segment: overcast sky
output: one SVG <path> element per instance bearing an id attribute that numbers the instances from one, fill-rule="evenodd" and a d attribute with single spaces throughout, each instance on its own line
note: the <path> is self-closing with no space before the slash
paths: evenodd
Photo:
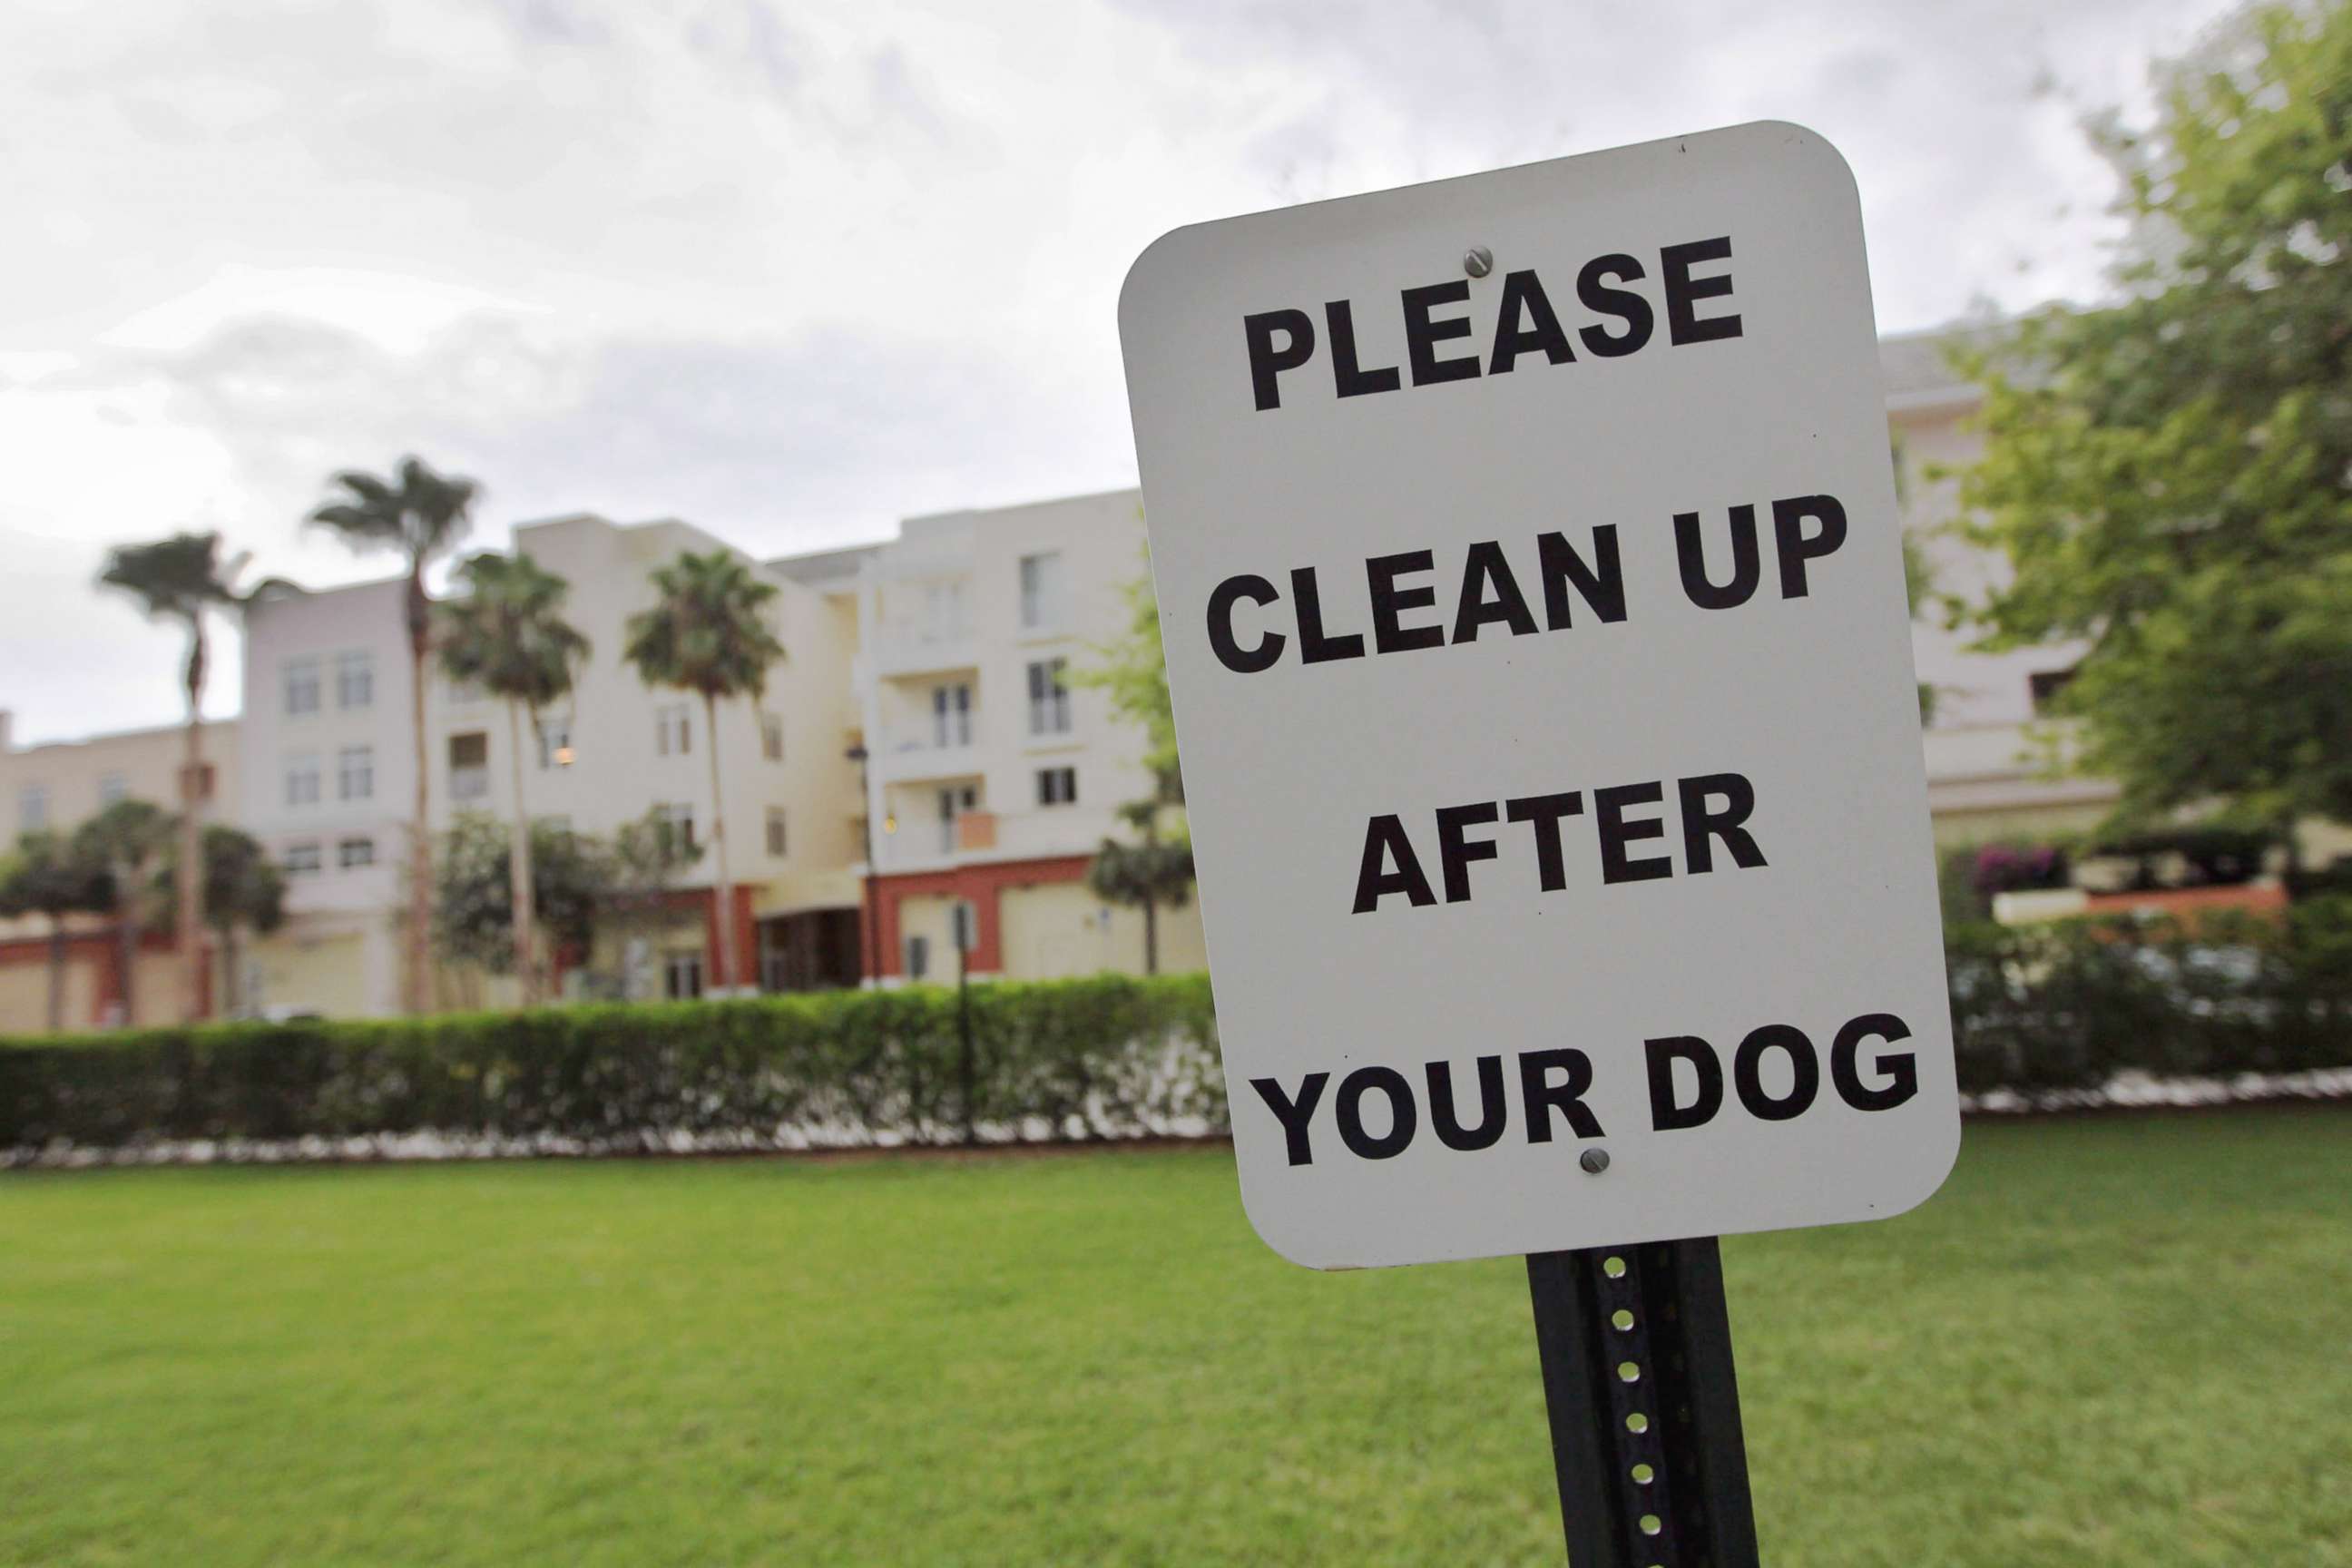
<path id="1" fill-rule="evenodd" d="M 2179 53 L 2224 6 L 2214 0 L 1711 0 L 1278 4 L 1265 0 L 1010 0 L 901 5 L 866 0 L 8 0 L 0 17 L 0 706 L 15 710 L 18 743 L 175 719 L 176 639 L 89 585 L 109 542 L 219 527 L 264 570 L 320 584 L 388 573 L 299 526 L 334 468 L 383 468 L 404 450 L 484 481 L 477 541 L 500 544 L 513 522 L 565 510 L 687 518 L 763 555 L 882 537 L 906 514 L 1051 497 L 1133 482 L 1113 309 L 1125 268 L 1156 235 L 1186 222 L 1769 117 L 1807 123 L 1845 152 L 1862 189 L 1882 331 L 2097 292 L 2112 184 L 2077 128 L 2090 108 L 2145 106 L 2150 58 Z M 233 642 L 206 707 L 236 708 Z"/>

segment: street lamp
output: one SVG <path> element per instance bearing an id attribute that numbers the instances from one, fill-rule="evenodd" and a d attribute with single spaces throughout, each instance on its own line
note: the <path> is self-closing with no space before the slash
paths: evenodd
<path id="1" fill-rule="evenodd" d="M 881 956 L 879 945 L 879 910 L 875 862 L 872 814 L 873 807 L 868 773 L 869 751 L 861 742 L 847 749 L 844 755 L 860 768 L 861 796 L 866 808 L 862 815 L 865 862 L 866 964 L 866 976 L 878 984 L 881 975 Z"/>

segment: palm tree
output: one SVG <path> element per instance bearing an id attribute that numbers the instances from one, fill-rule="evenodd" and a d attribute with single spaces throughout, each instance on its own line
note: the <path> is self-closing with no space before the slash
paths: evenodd
<path id="1" fill-rule="evenodd" d="M 149 898 L 151 869 L 166 856 L 177 826 L 170 815 L 151 802 L 126 798 L 113 803 L 76 829 L 70 847 L 74 858 L 107 872 L 113 893 L 120 955 L 122 1025 L 134 1027 L 138 1021 L 135 977 L 142 910 Z"/>
<path id="2" fill-rule="evenodd" d="M 1188 900 L 1194 878 L 1193 856 L 1188 834 L 1181 829 L 1173 839 L 1161 837 L 1164 815 L 1181 809 L 1183 803 L 1181 776 L 1173 768 L 1153 768 L 1153 794 L 1118 808 L 1118 816 L 1138 834 L 1139 842 L 1129 844 L 1106 837 L 1088 868 L 1089 888 L 1108 902 L 1139 907 L 1144 916 L 1145 969 L 1150 975 L 1158 973 L 1158 909 L 1163 904 L 1180 908 Z"/>
<path id="3" fill-rule="evenodd" d="M 138 598 L 151 619 L 177 621 L 186 628 L 188 643 L 182 678 L 186 702 L 185 752 L 179 787 L 183 877 L 175 922 L 182 973 L 181 1017 L 193 1022 L 202 1011 L 205 959 L 201 944 L 201 895 L 195 880 L 196 846 L 206 790 L 200 710 L 208 652 L 205 616 L 209 609 L 236 602 L 235 581 L 247 558 L 243 553 L 225 563 L 220 559 L 221 537 L 215 532 L 181 533 L 153 543 L 112 549 L 99 582 Z"/>
<path id="4" fill-rule="evenodd" d="M 219 936 L 223 958 L 225 1014 L 235 1017 L 244 1012 L 243 980 L 238 938 L 243 931 L 266 935 L 284 923 L 285 882 L 276 862 L 258 841 L 235 826 L 215 824 L 206 826 L 202 837 L 202 894 L 205 921 Z M 175 904 L 176 854 L 171 876 L 157 879 L 156 891 L 167 905 Z"/>
<path id="5" fill-rule="evenodd" d="M 716 707 L 721 698 L 762 696 L 768 669 L 786 653 L 767 625 L 763 608 L 780 593 L 775 584 L 758 578 L 741 559 L 723 548 L 700 555 L 688 550 L 650 574 L 656 597 L 654 606 L 630 616 L 624 655 L 646 684 L 698 692 L 705 701 L 713 813 L 710 835 L 715 864 L 719 984 L 738 984 L 729 869 L 725 846 Z"/>
<path id="6" fill-rule="evenodd" d="M 432 876 L 425 729 L 425 668 L 431 642 L 431 601 L 424 581 L 427 566 L 463 539 L 479 487 L 471 479 L 438 474 L 416 457 L 403 458 L 391 481 L 356 471 L 340 472 L 331 480 L 347 493 L 313 510 L 307 521 L 331 529 L 355 552 L 399 551 L 406 560 L 405 622 L 412 661 L 412 721 L 415 765 L 405 959 L 405 988 L 411 1011 L 425 1011 L 430 1000 L 429 958 Z"/>
<path id="7" fill-rule="evenodd" d="M 540 736 L 541 710 L 572 690 L 577 668 L 591 653 L 589 640 L 560 615 L 569 587 L 564 578 L 541 570 L 526 553 L 509 558 L 484 552 L 465 562 L 458 574 L 467 591 L 465 597 L 439 605 L 441 668 L 454 679 L 477 683 L 507 702 L 514 800 L 509 846 L 516 967 L 526 1006 L 538 1000 L 530 823 L 525 805 L 520 719 L 527 711 L 533 738 Z"/>
<path id="8" fill-rule="evenodd" d="M 23 835 L 0 882 L 0 916 L 43 915 L 48 920 L 50 942 L 47 1011 L 47 1027 L 52 1034 L 63 1028 L 63 997 L 67 954 L 67 918 L 72 914 L 104 912 L 114 904 L 114 891 L 105 868 L 77 853 L 71 842 L 51 831 L 39 830 Z"/>

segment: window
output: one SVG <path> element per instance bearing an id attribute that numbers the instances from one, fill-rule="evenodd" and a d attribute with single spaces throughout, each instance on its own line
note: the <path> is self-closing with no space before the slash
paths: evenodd
<path id="1" fill-rule="evenodd" d="M 285 803 L 290 807 L 318 805 L 321 797 L 321 764 L 317 753 L 298 753 L 288 758 L 285 770 Z"/>
<path id="2" fill-rule="evenodd" d="M 933 746 L 941 748 L 968 745 L 971 741 L 971 689 L 969 683 L 950 683 L 931 688 L 932 739 Z"/>
<path id="3" fill-rule="evenodd" d="M 322 847 L 316 841 L 306 841 L 287 845 L 281 863 L 283 871 L 289 876 L 315 874 L 322 868 Z"/>
<path id="4" fill-rule="evenodd" d="M 655 711 L 656 755 L 687 755 L 691 751 L 690 711 L 686 703 L 667 703 L 657 706 Z"/>
<path id="5" fill-rule="evenodd" d="M 319 662 L 315 656 L 288 659 L 282 667 L 284 710 L 288 716 L 314 715 L 320 708 L 320 675 Z"/>
<path id="6" fill-rule="evenodd" d="M 372 799 L 373 792 L 373 754 L 372 745 L 343 746 L 338 752 L 339 799 L 345 801 Z"/>
<path id="7" fill-rule="evenodd" d="M 1064 766 L 1039 770 L 1036 775 L 1038 805 L 1053 806 L 1075 804 L 1076 800 L 1076 772 L 1074 767 Z"/>
<path id="8" fill-rule="evenodd" d="M 2032 710 L 2037 715 L 2048 712 L 2053 701 L 2073 680 L 2076 672 L 2071 668 L 2033 673 L 2029 676 L 2029 689 Z"/>
<path id="9" fill-rule="evenodd" d="M 694 999 L 702 995 L 702 956 L 698 952 L 682 950 L 667 952 L 665 959 L 665 994 L 671 1000 Z"/>
<path id="10" fill-rule="evenodd" d="M 1072 729 L 1069 693 L 1066 682 L 1066 658 L 1058 658 L 1030 662 L 1026 668 L 1030 711 L 1030 732 L 1034 735 L 1066 734 Z"/>
<path id="11" fill-rule="evenodd" d="M 1058 552 L 1024 555 L 1019 562 L 1022 629 L 1029 631 L 1056 629 L 1063 624 L 1063 561 Z"/>
<path id="12" fill-rule="evenodd" d="M 782 717 L 779 714 L 762 712 L 761 716 L 762 756 L 769 762 L 782 763 L 784 759 L 784 732 Z"/>
<path id="13" fill-rule="evenodd" d="M 367 650 L 350 650 L 336 655 L 336 685 L 338 707 L 344 710 L 366 709 L 372 707 L 373 695 L 373 653 Z"/>
<path id="14" fill-rule="evenodd" d="M 337 865 L 343 869 L 355 869 L 373 866 L 375 862 L 375 842 L 372 837 L 355 837 L 342 838 L 338 844 Z"/>
<path id="15" fill-rule="evenodd" d="M 958 820 L 964 813 L 977 810 L 979 793 L 975 785 L 961 785 L 938 789 L 937 796 L 940 853 L 950 854 L 960 848 Z"/>
<path id="16" fill-rule="evenodd" d="M 542 771 L 571 766 L 575 758 L 570 719 L 544 719 L 540 721 L 537 729 L 538 765 Z"/>
<path id="17" fill-rule="evenodd" d="M 22 788 L 19 795 L 18 814 L 20 830 L 28 833 L 43 830 L 48 825 L 48 798 L 46 787 L 38 784 L 28 784 Z"/>
<path id="18" fill-rule="evenodd" d="M 926 977 L 929 966 L 929 938 L 919 934 L 910 934 L 906 939 L 905 964 L 908 979 L 920 981 Z"/>
<path id="19" fill-rule="evenodd" d="M 783 807 L 770 806 L 767 810 L 765 821 L 767 854 L 772 858 L 784 858 L 787 853 L 786 813 Z"/>
<path id="20" fill-rule="evenodd" d="M 120 803 L 129 797 L 129 783 L 126 775 L 120 772 L 110 772 L 100 775 L 98 785 L 98 798 L 101 808 Z"/>
<path id="21" fill-rule="evenodd" d="M 451 735 L 447 748 L 450 797 L 458 801 L 484 799 L 488 793 L 487 731 L 470 731 Z"/>
<path id="22" fill-rule="evenodd" d="M 691 852 L 695 847 L 694 809 L 690 802 L 661 805 L 657 809 L 659 821 L 670 842 L 679 850 Z"/>

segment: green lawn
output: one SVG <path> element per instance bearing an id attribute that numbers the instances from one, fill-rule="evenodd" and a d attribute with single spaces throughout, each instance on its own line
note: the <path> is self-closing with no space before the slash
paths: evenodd
<path id="1" fill-rule="evenodd" d="M 1551 1563 L 1561 1559 L 1522 1268 L 1517 1261 L 1320 1277 L 1278 1260 L 1247 1229 L 1222 1151 L 955 1162 L 579 1163 L 0 1175 L 0 1562 L 47 1564 Z M 1775 1565 L 2352 1565 L 2352 1113 L 2310 1109 L 1972 1127 L 1954 1179 L 1925 1209 L 1885 1224 L 1730 1241 L 1726 1249 L 1765 1560 Z"/>

